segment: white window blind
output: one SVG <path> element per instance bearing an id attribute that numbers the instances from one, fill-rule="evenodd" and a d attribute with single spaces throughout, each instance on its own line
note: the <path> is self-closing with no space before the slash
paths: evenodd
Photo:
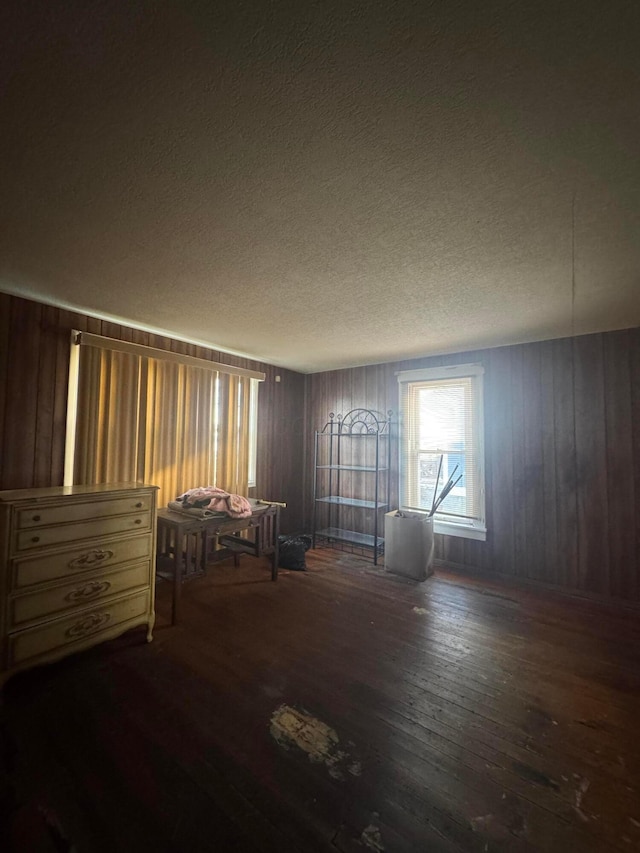
<path id="1" fill-rule="evenodd" d="M 484 490 L 484 456 L 482 390 L 483 369 L 481 365 L 458 365 L 454 366 L 399 373 L 401 425 L 400 460 L 400 501 L 403 508 L 430 512 L 434 499 L 450 477 L 459 480 L 437 510 L 435 516 L 435 531 L 474 538 L 484 538 L 485 531 Z"/>

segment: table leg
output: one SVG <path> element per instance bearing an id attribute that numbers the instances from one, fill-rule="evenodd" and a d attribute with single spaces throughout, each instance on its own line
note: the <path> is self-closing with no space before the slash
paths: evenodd
<path id="1" fill-rule="evenodd" d="M 200 554 L 200 567 L 203 573 L 206 574 L 207 568 L 207 562 L 208 554 L 207 550 L 208 540 L 206 530 L 201 530 L 198 535 L 200 538 L 199 548 Z"/>
<path id="2" fill-rule="evenodd" d="M 183 555 L 182 547 L 183 543 L 178 541 L 180 537 L 176 532 L 176 540 L 175 544 L 173 565 L 174 569 L 173 588 L 172 613 L 172 625 L 177 624 L 179 617 L 182 581 L 182 565 Z"/>
<path id="3" fill-rule="evenodd" d="M 278 576 L 279 554 L 279 527 L 280 507 L 276 507 L 274 526 L 274 548 L 272 560 L 272 581 L 276 581 Z"/>

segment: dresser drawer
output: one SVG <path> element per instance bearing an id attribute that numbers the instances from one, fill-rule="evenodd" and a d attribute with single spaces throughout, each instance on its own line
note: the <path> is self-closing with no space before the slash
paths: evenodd
<path id="1" fill-rule="evenodd" d="M 16 547 L 19 552 L 63 543 L 121 533 L 136 531 L 142 531 L 151 529 L 152 520 L 151 511 L 142 511 L 135 514 L 121 516 L 107 517 L 69 524 L 61 524 L 57 526 L 22 530 L 17 533 Z"/>
<path id="2" fill-rule="evenodd" d="M 127 569 L 106 574 L 102 572 L 93 577 L 41 591 L 29 592 L 11 597 L 9 604 L 8 623 L 9 630 L 35 620 L 61 615 L 66 611 L 72 611 L 109 597 L 150 585 L 150 565 L 148 561 Z"/>
<path id="3" fill-rule="evenodd" d="M 94 500 L 45 506 L 36 503 L 30 506 L 18 509 L 16 513 L 16 526 L 18 530 L 93 519 L 99 519 L 112 516 L 131 514 L 136 514 L 151 509 L 152 496 L 148 494 L 136 494 L 129 497 L 110 499 Z"/>
<path id="4" fill-rule="evenodd" d="M 85 610 L 70 617 L 61 618 L 36 627 L 8 634 L 8 646 L 9 666 L 17 665 L 45 654 L 49 659 L 54 651 L 75 644 L 89 646 L 100 640 L 100 634 L 108 634 L 118 625 L 136 619 L 142 620 L 150 611 L 150 591 L 146 590 L 140 593 L 129 596 L 95 608 Z"/>
<path id="5" fill-rule="evenodd" d="M 38 554 L 11 561 L 11 586 L 13 590 L 68 577 L 73 577 L 78 574 L 95 570 L 104 571 L 125 563 L 152 556 L 154 544 L 151 535 L 142 535 L 124 539 L 101 539 L 98 545 L 86 545 L 56 553 Z"/>

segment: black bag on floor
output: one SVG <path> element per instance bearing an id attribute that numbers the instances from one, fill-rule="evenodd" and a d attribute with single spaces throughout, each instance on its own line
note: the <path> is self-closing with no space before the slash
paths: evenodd
<path id="1" fill-rule="evenodd" d="M 311 547 L 312 537 L 308 535 L 286 536 L 282 535 L 278 537 L 279 545 L 279 567 L 286 569 L 298 571 L 306 571 L 305 553 Z"/>

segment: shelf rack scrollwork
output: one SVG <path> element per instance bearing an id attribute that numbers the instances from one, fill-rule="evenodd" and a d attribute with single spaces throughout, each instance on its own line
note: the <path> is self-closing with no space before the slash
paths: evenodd
<path id="1" fill-rule="evenodd" d="M 345 435 L 366 434 L 388 434 L 393 412 L 389 409 L 384 416 L 372 410 L 363 408 L 354 408 L 345 415 L 330 413 L 329 418 L 321 432 L 324 434 L 328 433 Z"/>

